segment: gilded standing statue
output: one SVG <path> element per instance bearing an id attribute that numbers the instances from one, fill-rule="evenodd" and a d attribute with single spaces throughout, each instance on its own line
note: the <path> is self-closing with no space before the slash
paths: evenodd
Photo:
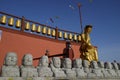
<path id="1" fill-rule="evenodd" d="M 92 60 L 97 61 L 98 61 L 98 57 L 97 48 L 92 45 L 91 43 L 90 34 L 92 30 L 92 26 L 90 25 L 86 25 L 84 29 L 84 31 L 81 35 L 81 45 L 80 50 L 82 59 L 85 59 L 89 61 L 94 61 Z"/>

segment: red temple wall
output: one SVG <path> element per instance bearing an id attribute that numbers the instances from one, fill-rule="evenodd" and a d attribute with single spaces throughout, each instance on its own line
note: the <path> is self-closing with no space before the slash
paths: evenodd
<path id="1" fill-rule="evenodd" d="M 18 31 L 9 29 L 5 29 L 0 27 L 0 30 L 2 30 L 2 36 L 0 42 L 0 66 L 3 65 L 4 58 L 7 52 L 16 52 L 18 56 L 18 65 L 21 65 L 21 61 L 24 54 L 29 53 L 31 53 L 33 56 L 33 58 L 37 58 L 45 54 L 46 49 L 50 51 L 49 55 L 50 54 L 51 55 L 63 53 L 63 49 L 66 47 L 66 43 L 67 42 L 58 40 L 42 37 L 28 33 Z M 74 58 L 79 58 L 80 54 L 79 50 L 80 44 L 74 43 L 72 43 L 72 47 L 74 52 Z M 36 61 L 33 61 L 35 66 L 38 64 L 38 60 L 34 60 Z"/>

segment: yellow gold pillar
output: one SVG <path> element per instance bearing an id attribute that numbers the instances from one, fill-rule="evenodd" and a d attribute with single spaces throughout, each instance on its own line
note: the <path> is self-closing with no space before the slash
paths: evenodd
<path id="1" fill-rule="evenodd" d="M 14 18 L 10 17 L 12 18 L 9 18 L 8 23 L 9 26 L 13 26 L 14 24 Z"/>
<path id="2" fill-rule="evenodd" d="M 73 40 L 76 41 L 77 39 L 77 35 L 75 33 L 73 36 Z"/>
<path id="3" fill-rule="evenodd" d="M 71 40 L 72 38 L 72 34 L 70 32 L 68 35 L 68 39 Z"/>
<path id="4" fill-rule="evenodd" d="M 41 32 L 41 28 L 40 24 L 37 28 L 37 32 L 40 33 Z"/>
<path id="5" fill-rule="evenodd" d="M 68 37 L 66 32 L 64 32 L 63 37 L 64 39 L 68 39 L 66 38 Z"/>
<path id="6" fill-rule="evenodd" d="M 52 30 L 52 36 L 55 37 L 55 30 Z"/>
<path id="7" fill-rule="evenodd" d="M 0 19 L 0 23 L 2 24 L 6 24 L 7 20 L 7 19 L 6 15 L 3 15 Z"/>
<path id="8" fill-rule="evenodd" d="M 16 21 L 16 25 L 14 25 L 18 28 L 22 27 L 21 26 L 21 20 L 17 19 Z"/>
<path id="9" fill-rule="evenodd" d="M 30 29 L 30 24 L 31 23 L 27 22 L 25 24 L 25 29 L 28 30 Z"/>
<path id="10" fill-rule="evenodd" d="M 46 32 L 46 27 L 43 27 L 42 29 L 42 33 L 45 34 L 46 34 L 47 30 Z"/>
<path id="11" fill-rule="evenodd" d="M 80 40 L 81 42 L 81 36 L 79 35 L 77 37 L 79 42 Z"/>
<path id="12" fill-rule="evenodd" d="M 31 29 L 34 33 L 36 30 L 36 25 L 34 24 L 32 24 L 32 29 Z"/>
<path id="13" fill-rule="evenodd" d="M 58 37 L 61 38 L 62 38 L 62 32 L 60 32 L 62 31 L 58 32 Z"/>
<path id="14" fill-rule="evenodd" d="M 50 37 L 51 33 L 51 29 L 49 27 L 47 30 L 47 35 L 49 35 Z"/>

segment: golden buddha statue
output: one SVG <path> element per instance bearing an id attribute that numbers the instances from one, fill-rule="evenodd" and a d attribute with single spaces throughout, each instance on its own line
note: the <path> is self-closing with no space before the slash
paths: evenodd
<path id="1" fill-rule="evenodd" d="M 89 61 L 94 61 L 92 60 L 97 61 L 98 61 L 98 58 L 97 49 L 91 44 L 90 39 L 90 33 L 92 30 L 92 26 L 91 25 L 87 25 L 84 29 L 84 33 L 81 34 L 81 48 L 80 46 L 81 58 L 84 59 L 85 59 Z"/>

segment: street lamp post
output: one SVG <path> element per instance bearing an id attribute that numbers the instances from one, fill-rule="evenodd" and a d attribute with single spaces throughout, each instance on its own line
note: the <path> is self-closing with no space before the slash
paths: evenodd
<path id="1" fill-rule="evenodd" d="M 78 3 L 79 15 L 80 19 L 80 23 L 81 33 L 83 32 L 82 21 L 81 9 L 81 5 L 82 4 Z"/>

